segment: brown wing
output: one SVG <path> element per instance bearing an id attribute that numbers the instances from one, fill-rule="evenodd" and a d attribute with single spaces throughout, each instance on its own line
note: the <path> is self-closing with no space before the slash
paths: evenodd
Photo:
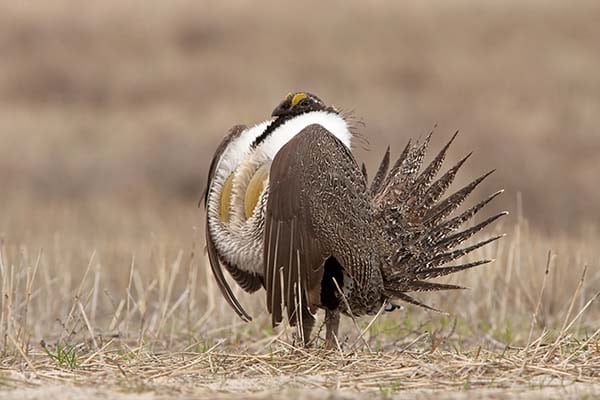
<path id="1" fill-rule="evenodd" d="M 261 276 L 252 272 L 249 272 L 239 268 L 235 265 L 230 264 L 222 257 L 220 257 L 221 264 L 226 268 L 229 273 L 239 286 L 245 291 L 252 294 L 264 286 Z"/>
<path id="2" fill-rule="evenodd" d="M 206 234 L 207 248 L 210 265 L 214 276 L 221 291 L 226 300 L 234 310 L 244 321 L 248 322 L 252 320 L 250 316 L 243 308 L 233 293 L 229 285 L 224 276 L 219 259 L 217 250 L 212 240 L 207 221 L 205 236 Z"/>
<path id="3" fill-rule="evenodd" d="M 290 324 L 295 325 L 298 319 L 298 312 L 315 312 L 320 300 L 324 261 L 331 253 L 331 242 L 337 239 L 323 237 L 321 228 L 313 224 L 322 222 L 319 193 L 327 193 L 336 195 L 336 189 L 333 185 L 334 180 L 327 177 L 338 176 L 339 168 L 356 168 L 358 175 L 360 170 L 354 161 L 347 147 L 320 125 L 310 125 L 298 134 L 278 152 L 271 166 L 269 195 L 266 214 L 265 235 L 265 281 L 268 311 L 272 313 L 272 321 L 275 326 L 281 322 L 284 308 L 286 308 Z"/>
<path id="4" fill-rule="evenodd" d="M 248 321 L 252 319 L 249 315 L 243 308 L 233 293 L 223 273 L 219 255 L 211 235 L 208 223 L 208 218 L 206 218 L 206 225 L 205 232 L 208 256 L 210 264 L 213 274 L 222 293 L 226 300 L 235 311 L 243 320 Z M 208 196 L 216 170 L 219 161 L 224 152 L 229 144 L 241 134 L 247 127 L 243 125 L 237 125 L 230 129 L 229 133 L 221 143 L 217 149 L 210 165 L 206 188 L 204 196 L 205 207 L 208 200 Z M 235 272 L 240 271 L 240 273 L 245 273 L 235 267 L 226 264 L 226 268 L 230 271 L 234 271 L 233 276 L 236 277 Z M 254 287 L 256 282 L 250 281 L 250 286 Z M 245 279 L 245 276 L 240 277 Z"/>

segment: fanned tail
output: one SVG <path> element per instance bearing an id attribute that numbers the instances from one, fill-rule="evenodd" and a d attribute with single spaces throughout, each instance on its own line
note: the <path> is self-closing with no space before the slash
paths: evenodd
<path id="1" fill-rule="evenodd" d="M 448 275 L 492 262 L 492 258 L 451 266 L 444 265 L 499 239 L 502 235 L 481 240 L 472 245 L 461 248 L 457 247 L 506 214 L 502 212 L 495 214 L 479 223 L 460 230 L 461 226 L 472 220 L 483 208 L 504 191 L 500 190 L 454 217 L 452 215 L 463 203 L 476 187 L 494 171 L 486 173 L 444 199 L 442 198 L 452 184 L 458 172 L 471 155 L 470 153 L 436 179 L 443 165 L 448 149 L 457 136 L 457 131 L 429 164 L 421 171 L 431 137 L 431 133 L 420 143 L 409 142 L 390 170 L 390 149 L 388 148 L 369 189 L 376 218 L 383 224 L 389 249 L 386 259 L 387 265 L 383 267 L 385 293 L 391 299 L 399 299 L 429 309 L 436 310 L 409 296 L 406 292 L 413 292 L 462 289 L 461 286 L 429 282 L 425 280 Z"/>

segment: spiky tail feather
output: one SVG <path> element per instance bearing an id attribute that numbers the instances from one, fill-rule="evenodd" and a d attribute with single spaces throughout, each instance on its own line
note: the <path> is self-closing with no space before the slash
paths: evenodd
<path id="1" fill-rule="evenodd" d="M 488 172 L 454 193 L 441 200 L 459 171 L 471 154 L 467 155 L 436 180 L 445 159 L 447 151 L 459 132 L 457 131 L 426 168 L 421 171 L 431 137 L 431 132 L 421 144 L 409 142 L 390 171 L 390 149 L 388 148 L 370 187 L 370 192 L 377 220 L 382 221 L 390 249 L 383 272 L 385 294 L 392 299 L 398 299 L 430 309 L 434 309 L 409 296 L 407 292 L 461 289 L 460 286 L 428 282 L 424 280 L 440 277 L 486 264 L 494 261 L 488 259 L 451 266 L 444 265 L 499 239 L 502 235 L 483 240 L 467 247 L 456 249 L 461 243 L 475 235 L 508 212 L 500 212 L 471 227 L 458 231 L 460 227 L 469 221 L 483 208 L 500 194 L 501 190 L 456 216 L 449 218 L 481 182 L 495 171 Z"/>

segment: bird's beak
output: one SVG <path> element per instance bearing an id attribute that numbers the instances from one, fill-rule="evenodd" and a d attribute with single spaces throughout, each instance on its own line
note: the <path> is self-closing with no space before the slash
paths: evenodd
<path id="1" fill-rule="evenodd" d="M 290 109 L 290 104 L 289 100 L 285 99 L 287 100 L 283 101 L 276 107 L 275 108 L 271 114 L 271 117 L 280 117 L 289 113 Z"/>
<path id="2" fill-rule="evenodd" d="M 271 116 L 274 117 L 278 117 L 283 115 L 286 113 L 287 109 L 285 102 L 279 104 L 272 112 Z"/>

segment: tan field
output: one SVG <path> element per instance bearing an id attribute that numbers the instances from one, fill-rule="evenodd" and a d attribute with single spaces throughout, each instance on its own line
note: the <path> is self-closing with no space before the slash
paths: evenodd
<path id="1" fill-rule="evenodd" d="M 592 398 L 600 395 L 600 283 L 600 47 L 600 3 L 592 1 L 423 2 L 343 1 L 321 2 L 198 2 L 179 0 L 152 5 L 145 2 L 109 0 L 92 4 L 64 0 L 51 2 L 1 2 L 0 13 L 0 399 L 116 398 L 120 399 L 191 398 L 372 398 Z M 373 171 L 389 143 L 397 156 L 409 138 L 421 137 L 435 127 L 430 158 L 456 130 L 461 130 L 446 165 L 475 150 L 453 188 L 491 169 L 498 170 L 473 194 L 470 205 L 502 187 L 507 190 L 478 220 L 504 208 L 512 213 L 482 235 L 506 233 L 508 237 L 466 258 L 495 257 L 495 263 L 445 279 L 470 290 L 419 295 L 419 299 L 446 312 L 435 313 L 408 305 L 402 310 L 378 316 L 343 320 L 339 351 L 323 351 L 321 339 L 309 350 L 298 346 L 293 327 L 272 328 L 262 295 L 239 295 L 255 319 L 247 325 L 227 306 L 214 282 L 204 254 L 204 209 L 198 207 L 212 153 L 227 130 L 236 123 L 254 124 L 266 119 L 288 91 L 307 90 L 352 114 L 360 135 L 355 154 Z"/>

